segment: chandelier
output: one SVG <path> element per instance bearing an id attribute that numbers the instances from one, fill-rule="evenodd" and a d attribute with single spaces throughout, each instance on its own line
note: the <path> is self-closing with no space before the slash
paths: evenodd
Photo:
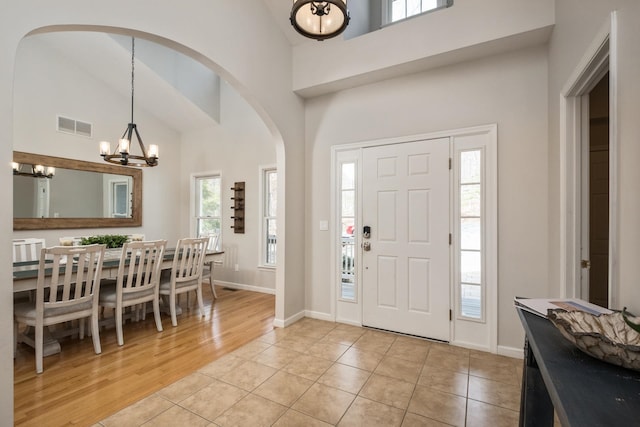
<path id="1" fill-rule="evenodd" d="M 16 162 L 12 162 L 13 175 L 22 176 L 28 176 L 36 178 L 52 178 L 55 174 L 55 168 L 50 166 L 46 167 L 42 165 L 31 165 L 31 171 L 27 172 L 22 171 L 22 165 Z"/>
<path id="2" fill-rule="evenodd" d="M 110 154 L 110 144 L 107 140 L 100 143 L 100 154 L 106 162 L 127 166 L 144 167 L 152 167 L 158 165 L 158 155 L 159 153 L 158 146 L 154 144 L 149 145 L 149 150 L 146 149 L 133 118 L 134 102 L 134 76 L 135 40 L 132 36 L 131 47 L 131 120 L 121 138 L 114 152 Z M 141 155 L 135 155 L 130 152 L 132 139 L 134 133 L 141 151 Z"/>
<path id="3" fill-rule="evenodd" d="M 347 7 L 347 0 L 330 0 L 322 1 L 300 0 L 294 0 L 293 6 L 291 12 L 290 21 L 296 31 L 306 37 L 318 40 L 322 40 L 334 37 L 342 33 L 346 28 L 350 19 Z"/>

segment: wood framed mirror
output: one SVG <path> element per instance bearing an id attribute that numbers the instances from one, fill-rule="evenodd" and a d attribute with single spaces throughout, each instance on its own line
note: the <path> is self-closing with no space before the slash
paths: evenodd
<path id="1" fill-rule="evenodd" d="M 31 171 L 31 165 L 41 165 L 56 168 L 53 178 L 38 178 L 25 173 L 14 175 L 14 230 L 63 229 L 116 227 L 136 227 L 142 225 L 142 170 L 114 165 L 14 151 L 13 161 L 21 165 L 21 170 Z"/>

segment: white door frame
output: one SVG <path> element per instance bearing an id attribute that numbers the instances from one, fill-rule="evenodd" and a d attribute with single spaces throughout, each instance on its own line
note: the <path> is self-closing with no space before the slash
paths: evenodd
<path id="1" fill-rule="evenodd" d="M 485 278 L 487 285 L 485 297 L 485 308 L 487 315 L 485 322 L 471 322 L 454 317 L 450 323 L 451 344 L 497 353 L 502 351 L 498 347 L 498 258 L 497 238 L 498 234 L 497 217 L 498 196 L 497 191 L 497 124 L 492 124 L 423 134 L 337 145 L 331 147 L 330 209 L 331 214 L 330 219 L 330 274 L 332 281 L 330 288 L 331 307 L 330 320 L 362 326 L 362 313 L 361 298 L 359 298 L 359 317 L 344 318 L 337 305 L 346 303 L 338 300 L 337 288 L 341 278 L 341 272 L 338 268 L 338 258 L 340 219 L 337 210 L 337 197 L 338 193 L 336 178 L 339 155 L 350 151 L 355 153 L 363 148 L 447 137 L 452 138 L 480 134 L 487 135 L 486 155 L 487 159 L 487 174 L 486 178 L 488 193 L 486 202 L 487 226 L 487 236 Z M 453 282 L 450 286 L 451 310 L 455 308 L 456 301 Z M 482 337 L 482 342 L 475 342 L 468 337 Z M 361 175 L 361 163 L 357 161 L 358 175 Z M 361 290 L 361 277 L 357 277 L 358 286 Z M 361 204 L 361 196 L 357 202 Z M 452 246 L 451 250 L 459 249 Z M 351 314 L 357 310 L 350 310 Z"/>
<path id="2" fill-rule="evenodd" d="M 617 207 L 618 203 L 618 183 L 617 172 L 618 168 L 617 109 L 617 17 L 615 10 L 598 33 L 563 88 L 560 97 L 560 268 L 561 283 L 560 296 L 588 299 L 588 295 L 583 295 L 581 284 L 581 238 L 583 226 L 581 216 L 582 208 L 582 149 L 585 138 L 583 124 L 583 96 L 588 93 L 608 69 L 609 73 L 609 110 L 610 120 L 609 139 L 610 143 L 609 226 L 609 307 L 618 307 L 617 253 L 618 239 Z"/>

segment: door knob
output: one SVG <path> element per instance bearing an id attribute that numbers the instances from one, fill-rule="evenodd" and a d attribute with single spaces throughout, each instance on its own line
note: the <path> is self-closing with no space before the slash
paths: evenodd
<path id="1" fill-rule="evenodd" d="M 371 246 L 370 242 L 363 242 L 362 245 L 363 250 L 365 251 L 369 251 L 371 250 Z"/>
<path id="2" fill-rule="evenodd" d="M 590 260 L 581 260 L 581 268 L 586 269 L 590 269 L 591 265 L 591 264 Z"/>

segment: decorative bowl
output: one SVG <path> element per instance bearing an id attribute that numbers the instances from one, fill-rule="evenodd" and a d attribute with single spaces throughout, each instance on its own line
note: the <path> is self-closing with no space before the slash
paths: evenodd
<path id="1" fill-rule="evenodd" d="M 560 309 L 548 310 L 548 317 L 566 339 L 570 341 L 581 350 L 589 355 L 606 362 L 634 370 L 640 371 L 640 334 L 627 325 L 621 312 L 617 312 L 596 316 L 592 314 L 580 311 L 565 311 Z"/>

